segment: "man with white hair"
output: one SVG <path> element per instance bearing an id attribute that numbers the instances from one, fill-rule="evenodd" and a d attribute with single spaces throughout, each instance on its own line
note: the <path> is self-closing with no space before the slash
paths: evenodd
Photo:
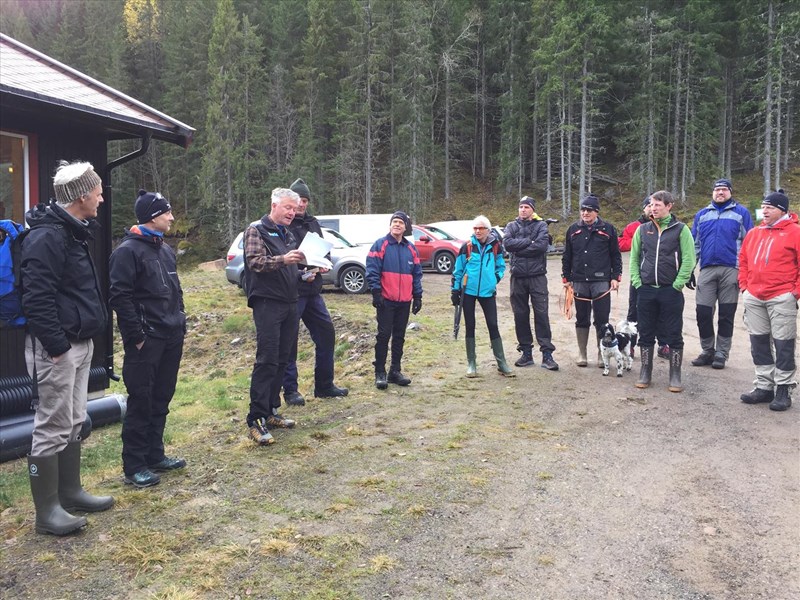
<path id="1" fill-rule="evenodd" d="M 249 437 L 259 445 L 268 445 L 276 442 L 267 428 L 292 428 L 296 423 L 279 414 L 281 385 L 292 347 L 298 336 L 298 323 L 296 309 L 301 272 L 296 265 L 305 260 L 303 253 L 297 250 L 297 241 L 289 229 L 300 201 L 298 194 L 287 188 L 276 188 L 272 192 L 270 213 L 263 216 L 260 222 L 247 228 L 244 237 L 244 271 L 249 308 L 253 310 L 257 339 L 256 358 L 251 378 L 249 411 L 247 418 Z"/>
<path id="2" fill-rule="evenodd" d="M 27 368 L 34 381 L 33 403 L 35 411 L 31 450 L 28 460 L 31 489 L 36 511 L 35 529 L 39 533 L 65 535 L 86 525 L 86 517 L 69 514 L 74 511 L 95 512 L 106 510 L 114 504 L 111 496 L 96 497 L 83 490 L 80 479 L 81 430 L 86 417 L 89 373 L 94 349 L 92 337 L 104 333 L 107 325 L 107 311 L 88 245 L 93 222 L 103 201 L 101 180 L 89 162 L 66 163 L 62 161 L 53 179 L 56 202 L 38 205 L 26 213 L 26 221 L 30 228 L 22 242 L 21 265 L 22 305 L 31 335 L 26 338 L 25 353 Z"/>

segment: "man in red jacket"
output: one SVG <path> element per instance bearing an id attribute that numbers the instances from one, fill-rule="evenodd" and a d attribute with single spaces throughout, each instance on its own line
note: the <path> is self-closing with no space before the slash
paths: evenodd
<path id="1" fill-rule="evenodd" d="M 791 391 L 796 385 L 795 341 L 797 332 L 798 299 L 800 299 L 800 227 L 797 215 L 788 211 L 789 200 L 782 189 L 766 196 L 762 203 L 764 218 L 762 224 L 750 230 L 744 240 L 739 257 L 738 284 L 743 293 L 744 320 L 750 334 L 751 352 L 756 372 L 755 389 L 740 396 L 744 404 L 769 403 L 769 409 L 776 411 L 786 411 L 791 405 Z"/>

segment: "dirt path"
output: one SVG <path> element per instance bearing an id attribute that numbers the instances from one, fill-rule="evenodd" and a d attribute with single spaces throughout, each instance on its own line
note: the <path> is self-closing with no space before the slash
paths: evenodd
<path id="1" fill-rule="evenodd" d="M 230 598 L 395 599 L 632 599 L 800 599 L 800 405 L 782 414 L 740 403 L 738 394 L 750 389 L 753 376 L 746 334 L 738 315 L 731 360 L 724 371 L 684 367 L 684 394 L 667 392 L 667 362 L 657 359 L 652 389 L 635 389 L 636 368 L 621 379 L 575 365 L 574 324 L 558 316 L 559 262 L 550 264 L 551 317 L 560 371 L 553 373 L 535 366 L 517 370 L 516 379 L 497 375 L 482 320 L 478 318 L 479 379 L 466 379 L 463 341 L 453 342 L 448 277 L 425 274 L 425 302 L 417 330 L 408 333 L 405 372 L 415 379 L 410 387 L 375 390 L 371 361 L 374 320 L 369 297 L 326 294 L 327 303 L 350 347 L 337 364 L 337 381 L 350 387 L 349 397 L 284 410 L 300 422 L 292 431 L 275 431 L 276 445 L 259 449 L 245 439 L 243 420 L 247 407 L 247 381 L 254 347 L 251 333 L 236 345 L 217 331 L 232 312 L 249 323 L 242 297 L 216 273 L 182 276 L 196 324 L 188 337 L 185 374 L 170 415 L 169 450 L 190 460 L 186 470 L 164 477 L 160 486 L 141 491 L 122 485 L 118 464 L 119 426 L 98 429 L 87 442 L 90 452 L 112 455 L 111 466 L 86 478 L 91 490 L 116 496 L 113 510 L 89 516 L 90 525 L 78 535 L 58 539 L 33 533 L 32 504 L 27 498 L 2 512 L 0 561 L 0 598 L 100 598 L 177 600 Z M 500 322 L 508 359 L 517 359 L 506 279 L 499 289 Z M 687 292 L 684 331 L 689 359 L 699 352 L 692 292 Z M 621 318 L 627 305 L 627 287 L 612 299 L 612 317 Z M 24 461 L 2 465 L 2 476 L 24 477 Z M 307 375 L 312 361 L 306 341 L 300 363 Z"/>
<path id="2" fill-rule="evenodd" d="M 458 582 L 452 597 L 521 598 L 800 598 L 800 509 L 799 412 L 773 413 L 764 406 L 749 407 L 739 402 L 739 394 L 750 389 L 753 375 L 746 334 L 738 314 L 731 361 L 725 370 L 684 367 L 684 394 L 667 392 L 667 362 L 657 358 L 652 389 L 638 390 L 633 386 L 639 366 L 623 378 L 603 377 L 592 361 L 586 369 L 575 368 L 574 324 L 557 315 L 560 264 L 554 261 L 550 269 L 551 315 L 560 371 L 552 374 L 536 366 L 517 370 L 518 378 L 504 381 L 493 374 L 488 346 L 478 349 L 483 377 L 477 384 L 463 380 L 469 396 L 469 412 L 486 415 L 486 451 L 475 456 L 493 475 L 484 501 L 444 520 L 431 539 L 449 541 L 434 552 L 419 552 L 420 539 L 411 539 L 404 555 L 421 557 L 391 587 L 391 597 L 426 597 L 438 582 Z M 508 357 L 517 357 L 506 280 L 499 291 L 501 328 Z M 693 292 L 687 290 L 684 332 L 688 358 L 700 351 L 696 330 Z M 622 318 L 627 309 L 627 286 L 612 301 L 612 318 Z M 436 292 L 443 278 L 427 277 L 426 292 Z M 426 575 L 415 592 L 407 576 L 415 572 Z M 461 348 L 453 353 L 453 368 L 464 370 Z M 510 433 L 496 440 L 495 427 Z"/>

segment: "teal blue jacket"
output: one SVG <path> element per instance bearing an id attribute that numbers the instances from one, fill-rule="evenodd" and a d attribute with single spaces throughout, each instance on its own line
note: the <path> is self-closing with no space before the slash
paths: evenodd
<path id="1" fill-rule="evenodd" d="M 486 244 L 481 245 L 473 234 L 470 240 L 464 243 L 457 257 L 453 273 L 452 289 L 461 290 L 463 286 L 466 294 L 479 297 L 490 297 L 495 295 L 497 285 L 504 275 L 506 267 L 499 240 L 492 234 L 487 239 Z M 464 279 L 466 275 L 466 284 L 464 287 Z"/>

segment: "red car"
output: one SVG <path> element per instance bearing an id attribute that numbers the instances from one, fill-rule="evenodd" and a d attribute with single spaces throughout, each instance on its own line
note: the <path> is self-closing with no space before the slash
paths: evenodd
<path id="1" fill-rule="evenodd" d="M 464 242 L 455 238 L 438 228 L 413 225 L 413 232 L 414 244 L 419 252 L 423 268 L 433 268 L 437 273 L 450 274 L 453 270 L 456 257 Z"/>

